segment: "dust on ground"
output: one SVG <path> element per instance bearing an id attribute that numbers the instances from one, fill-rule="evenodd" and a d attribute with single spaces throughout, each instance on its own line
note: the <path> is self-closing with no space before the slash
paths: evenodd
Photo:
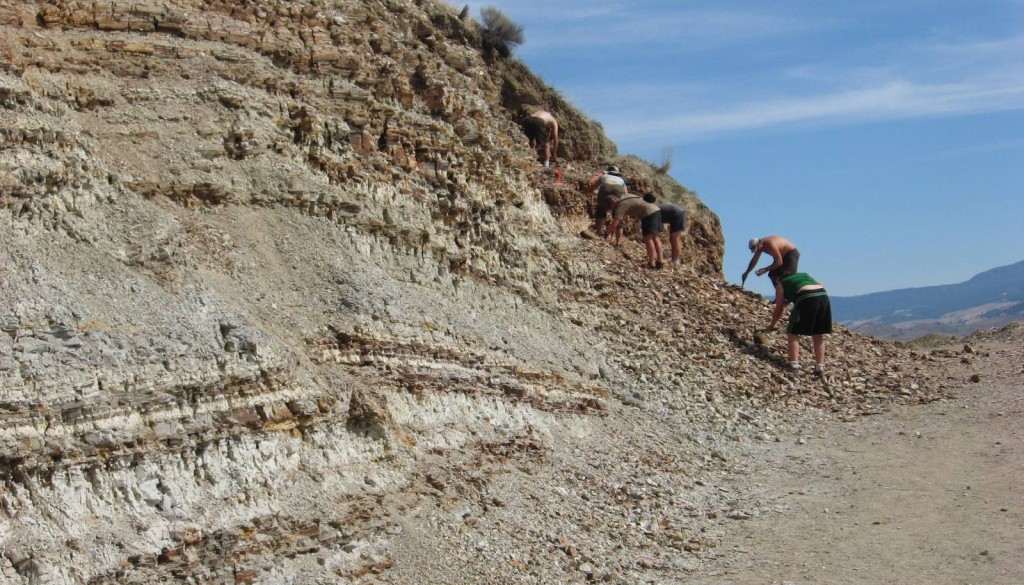
<path id="1" fill-rule="evenodd" d="M 879 415 L 859 417 L 849 422 L 814 421 L 778 443 L 756 444 L 750 486 L 751 505 L 767 506 L 770 511 L 733 524 L 722 538 L 712 570 L 693 582 L 712 584 L 939 584 L 1020 584 L 1024 579 L 1024 335 L 1009 329 L 1001 334 L 982 335 L 968 341 L 977 344 L 975 358 L 967 358 L 948 375 L 964 379 L 958 397 L 925 405 L 901 406 Z"/>

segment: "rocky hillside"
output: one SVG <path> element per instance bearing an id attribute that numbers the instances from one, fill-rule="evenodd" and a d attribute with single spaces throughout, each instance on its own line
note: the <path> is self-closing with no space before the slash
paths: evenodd
<path id="1" fill-rule="evenodd" d="M 932 400 L 944 391 L 931 366 L 958 356 L 910 350 L 843 332 L 833 336 L 832 373 L 825 381 L 781 370 L 781 340 L 752 335 L 769 317 L 765 300 L 722 283 L 719 219 L 691 193 L 641 160 L 619 156 L 602 131 L 519 64 L 483 49 L 478 23 L 432 1 L 12 0 L 0 5 L 0 495 L 0 581 L 9 583 L 156 582 L 312 583 L 359 582 L 554 582 L 581 578 L 666 579 L 697 568 L 733 511 L 723 483 L 738 468 L 729 445 L 773 437 L 778 422 L 803 413 L 870 413 L 896 400 Z M 638 244 L 614 249 L 587 232 L 590 200 L 576 188 L 608 161 L 617 162 L 634 182 L 685 204 L 691 213 L 682 270 L 642 271 Z M 544 105 L 562 120 L 561 177 L 538 166 L 515 120 L 528 105 Z"/>

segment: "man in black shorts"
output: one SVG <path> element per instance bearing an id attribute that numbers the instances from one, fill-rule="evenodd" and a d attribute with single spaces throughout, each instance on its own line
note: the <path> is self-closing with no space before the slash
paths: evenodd
<path id="1" fill-rule="evenodd" d="M 829 297 L 823 285 L 806 273 L 782 275 L 772 272 L 770 277 L 775 287 L 775 305 L 768 329 L 773 330 L 781 317 L 785 303 L 793 303 L 787 326 L 787 337 L 789 367 L 794 370 L 800 370 L 799 355 L 800 346 L 798 336 L 812 336 L 815 364 L 814 373 L 819 376 L 824 375 L 825 343 L 823 335 L 832 333 L 832 317 Z"/>
<path id="2" fill-rule="evenodd" d="M 680 264 L 681 248 L 681 236 L 685 228 L 686 222 L 686 211 L 681 207 L 677 205 L 668 203 L 657 203 L 661 213 L 662 222 L 668 226 L 669 236 L 671 251 L 671 262 L 676 265 Z M 642 198 L 649 203 L 656 203 L 656 196 L 652 193 L 648 193 Z"/>
<path id="3" fill-rule="evenodd" d="M 647 202 L 637 195 L 628 195 L 621 198 L 613 198 L 612 209 L 613 221 L 609 228 L 608 237 L 616 233 L 615 246 L 619 244 L 623 230 L 621 226 L 622 219 L 627 216 L 639 220 L 647 255 L 647 267 L 659 269 L 663 267 L 661 242 L 657 235 L 662 231 L 661 213 L 658 206 Z"/>
<path id="4" fill-rule="evenodd" d="M 766 273 L 770 273 L 780 276 L 797 273 L 800 254 L 795 245 L 784 237 L 776 235 L 772 235 L 757 239 L 751 239 L 748 244 L 749 249 L 754 255 L 742 277 L 741 282 L 745 282 L 748 275 L 756 265 L 762 253 L 766 252 L 774 259 L 772 264 L 757 270 L 756 275 L 761 276 Z"/>
<path id="5" fill-rule="evenodd" d="M 557 158 L 558 140 L 558 125 L 557 121 L 550 112 L 543 110 L 538 110 L 524 119 L 522 123 L 524 132 L 529 140 L 529 145 L 537 151 L 539 160 L 546 168 L 553 160 L 553 156 Z"/>

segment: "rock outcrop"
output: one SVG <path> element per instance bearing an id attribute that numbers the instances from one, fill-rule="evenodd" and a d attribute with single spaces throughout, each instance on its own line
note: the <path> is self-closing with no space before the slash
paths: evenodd
<path id="1" fill-rule="evenodd" d="M 0 580 L 12 583 L 139 582 L 338 582 L 383 575 L 395 582 L 416 582 L 417 570 L 468 583 L 498 573 L 507 582 L 553 582 L 581 572 L 593 578 L 693 569 L 713 537 L 700 531 L 729 514 L 712 478 L 729 467 L 728 442 L 770 435 L 776 417 L 823 410 L 848 416 L 900 400 L 932 400 L 943 390 L 927 372 L 937 356 L 840 332 L 833 337 L 834 373 L 824 381 L 780 370 L 780 349 L 754 342 L 754 325 L 768 320 L 765 300 L 721 282 L 722 236 L 718 219 L 695 195 L 638 159 L 620 156 L 601 130 L 520 65 L 483 51 L 478 25 L 444 4 L 423 1 L 15 0 L 0 6 L 0 474 Z M 682 270 L 641 272 L 636 243 L 619 250 L 587 237 L 590 198 L 577 187 L 612 160 L 637 184 L 684 204 L 690 213 Z M 524 104 L 548 106 L 564 122 L 560 178 L 539 167 L 516 122 Z M 691 556 L 628 565 L 608 552 L 642 550 Z M 574 534 L 539 528 L 558 509 L 571 516 Z M 437 565 L 436 554 L 463 559 L 465 573 Z M 608 472 L 628 465 L 629 482 Z"/>

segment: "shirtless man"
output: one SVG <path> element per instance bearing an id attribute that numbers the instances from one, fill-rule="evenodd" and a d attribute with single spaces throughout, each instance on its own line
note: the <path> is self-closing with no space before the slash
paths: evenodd
<path id="1" fill-rule="evenodd" d="M 773 264 L 757 270 L 756 275 L 761 276 L 767 273 L 780 276 L 793 274 L 797 272 L 800 254 L 795 245 L 784 237 L 776 235 L 772 235 L 757 239 L 751 239 L 748 244 L 750 250 L 754 255 L 749 264 L 747 270 L 743 273 L 741 283 L 745 283 L 746 278 L 756 265 L 762 252 L 766 252 L 773 257 Z"/>
<path id="2" fill-rule="evenodd" d="M 547 168 L 552 160 L 552 153 L 557 158 L 558 140 L 558 123 L 551 113 L 545 110 L 538 110 L 524 119 L 523 124 L 524 131 L 528 138 L 530 146 L 538 152 L 538 158 Z"/>

